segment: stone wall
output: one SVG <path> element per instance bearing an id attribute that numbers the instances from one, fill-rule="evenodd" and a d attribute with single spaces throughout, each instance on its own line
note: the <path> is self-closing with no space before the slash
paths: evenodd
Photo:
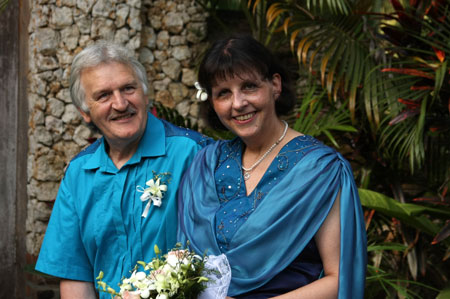
<path id="1" fill-rule="evenodd" d="M 87 45 L 98 39 L 113 40 L 124 45 L 136 54 L 147 70 L 151 88 L 149 95 L 150 99 L 162 102 L 165 106 L 177 109 L 182 116 L 189 117 L 195 124 L 198 116 L 198 108 L 194 101 L 195 58 L 205 48 L 206 26 L 206 15 L 194 0 L 159 1 L 155 0 L 30 0 L 29 47 L 28 97 L 29 103 L 28 208 L 26 243 L 29 260 L 35 258 L 38 254 L 64 169 L 70 159 L 97 137 L 83 122 L 77 110 L 71 102 L 68 89 L 68 80 L 70 65 L 75 54 Z"/>

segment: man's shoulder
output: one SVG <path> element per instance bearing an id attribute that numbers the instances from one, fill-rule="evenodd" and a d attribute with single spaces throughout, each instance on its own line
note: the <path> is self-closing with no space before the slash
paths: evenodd
<path id="1" fill-rule="evenodd" d="M 182 138 L 186 138 L 196 143 L 202 147 L 203 147 L 213 142 L 211 138 L 204 135 L 196 131 L 178 126 L 171 123 L 165 120 L 161 119 L 162 124 L 164 125 L 166 138 L 177 137 Z"/>
<path id="2" fill-rule="evenodd" d="M 102 138 L 100 138 L 98 139 L 90 145 L 85 148 L 76 155 L 70 162 L 71 163 L 84 157 L 85 158 L 94 153 L 95 153 L 101 144 L 102 140 Z"/>

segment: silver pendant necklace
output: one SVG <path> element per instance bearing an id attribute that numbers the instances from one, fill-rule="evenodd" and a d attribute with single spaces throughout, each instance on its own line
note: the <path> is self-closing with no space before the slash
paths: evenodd
<path id="1" fill-rule="evenodd" d="M 246 168 L 242 165 L 241 167 L 243 171 L 243 176 L 245 181 L 249 179 L 251 175 L 250 172 L 265 159 L 268 155 L 284 138 L 286 134 L 288 127 L 288 126 L 287 122 L 283 120 L 282 122 L 285 124 L 285 127 L 283 132 L 280 138 L 263 154 L 250 168 Z"/>

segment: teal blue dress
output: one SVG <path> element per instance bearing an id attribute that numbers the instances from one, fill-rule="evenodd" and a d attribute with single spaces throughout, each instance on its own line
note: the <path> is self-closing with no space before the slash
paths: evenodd
<path id="1" fill-rule="evenodd" d="M 193 250 L 202 253 L 207 249 L 209 254 L 226 254 L 232 268 L 232 279 L 228 295 L 239 298 L 268 298 L 294 290 L 320 278 L 323 268 L 319 253 L 314 241 L 314 236 L 331 208 L 339 190 L 341 190 L 341 241 L 339 298 L 363 298 L 366 262 L 366 240 L 364 220 L 357 191 L 349 164 L 339 153 L 309 136 L 300 136 L 292 140 L 281 149 L 252 193 L 247 196 L 241 169 L 242 142 L 238 139 L 219 142 L 206 148 L 198 153 L 182 182 L 179 197 L 180 240 L 189 240 Z"/>
<path id="2" fill-rule="evenodd" d="M 138 260 L 149 261 L 154 257 L 154 244 L 158 245 L 162 252 L 172 249 L 176 243 L 177 220 L 176 197 L 179 183 L 183 174 L 195 155 L 209 140 L 196 132 L 177 127 L 167 122 L 160 120 L 149 114 L 146 129 L 135 154 L 120 170 L 116 168 L 105 150 L 105 140 L 102 138 L 82 152 L 71 161 L 62 180 L 36 266 L 36 270 L 65 279 L 93 282 L 101 270 L 105 273 L 104 281 L 117 290 L 120 279 L 128 276 Z M 152 205 L 146 218 L 141 216 L 147 203 L 140 200 L 141 193 L 138 186 L 142 187 L 157 174 L 167 173 L 161 181 L 168 186 L 160 207 Z M 109 294 L 100 292 L 100 298 L 110 298 Z"/>

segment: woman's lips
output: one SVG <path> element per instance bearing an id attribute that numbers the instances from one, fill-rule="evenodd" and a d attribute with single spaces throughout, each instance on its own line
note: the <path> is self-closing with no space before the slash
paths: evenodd
<path id="1" fill-rule="evenodd" d="M 252 118 L 255 114 L 253 111 L 252 113 L 248 113 L 243 115 L 240 115 L 233 118 L 237 120 L 238 121 L 243 122 L 248 120 Z"/>

